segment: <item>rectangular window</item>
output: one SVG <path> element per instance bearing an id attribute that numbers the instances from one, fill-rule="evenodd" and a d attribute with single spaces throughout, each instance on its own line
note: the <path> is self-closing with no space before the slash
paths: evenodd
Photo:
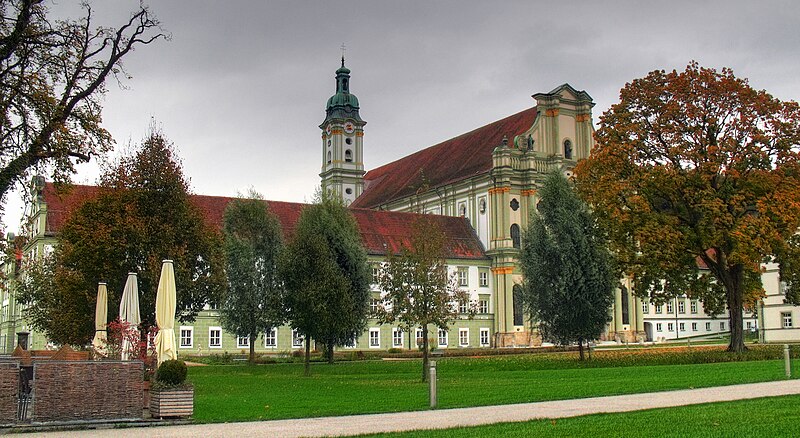
<path id="1" fill-rule="evenodd" d="M 678 302 L 678 313 L 681 314 L 685 314 L 686 312 L 685 305 L 685 301 L 682 300 Z"/>
<path id="2" fill-rule="evenodd" d="M 344 345 L 344 348 L 348 349 L 352 349 L 356 348 L 357 342 L 357 340 L 355 336 L 353 339 L 352 339 Z"/>
<path id="3" fill-rule="evenodd" d="M 695 322 L 693 322 L 692 325 L 692 331 L 698 331 L 698 324 Z"/>
<path id="4" fill-rule="evenodd" d="M 679 322 L 679 331 L 681 332 L 685 331 L 685 323 L 681 322 L 680 324 Z"/>
<path id="5" fill-rule="evenodd" d="M 692 300 L 690 303 L 690 310 L 692 314 L 697 314 L 698 312 L 698 303 L 696 300 Z"/>
<path id="6" fill-rule="evenodd" d="M 668 330 L 669 332 L 673 332 L 674 330 L 674 323 L 668 323 Z"/>
<path id="7" fill-rule="evenodd" d="M 249 348 L 249 336 L 237 336 L 237 348 Z"/>
<path id="8" fill-rule="evenodd" d="M 380 309 L 380 300 L 376 298 L 371 298 L 370 301 L 370 309 L 371 315 L 375 315 L 377 314 L 379 309 Z"/>
<path id="9" fill-rule="evenodd" d="M 438 332 L 438 346 L 444 348 L 446 348 L 448 344 L 448 332 L 445 330 L 439 329 Z"/>
<path id="10" fill-rule="evenodd" d="M 642 312 L 645 314 L 649 313 L 649 304 L 647 301 L 643 301 L 642 304 Z"/>
<path id="11" fill-rule="evenodd" d="M 479 286 L 482 287 L 488 287 L 489 283 L 489 275 L 488 271 L 479 271 Z"/>
<path id="12" fill-rule="evenodd" d="M 380 329 L 378 328 L 370 328 L 369 331 L 369 347 L 372 348 L 380 348 Z"/>
<path id="13" fill-rule="evenodd" d="M 657 314 L 661 314 L 663 309 L 663 306 L 661 304 L 657 304 L 655 307 L 655 313 Z"/>
<path id="14" fill-rule="evenodd" d="M 469 329 L 467 328 L 460 328 L 459 331 L 459 346 L 464 347 L 469 346 Z"/>
<path id="15" fill-rule="evenodd" d="M 724 331 L 725 329 L 725 322 L 720 322 L 719 326 L 721 331 Z"/>
<path id="16" fill-rule="evenodd" d="M 705 326 L 705 330 L 707 331 L 711 331 L 711 324 L 710 322 L 706 322 Z"/>
<path id="17" fill-rule="evenodd" d="M 221 327 L 209 327 L 209 348 L 222 348 L 221 339 L 221 331 L 222 333 Z"/>
<path id="18" fill-rule="evenodd" d="M 662 329 L 662 323 L 656 323 L 656 331 L 660 332 L 664 331 Z"/>
<path id="19" fill-rule="evenodd" d="M 372 283 L 377 285 L 380 281 L 380 269 L 379 265 L 372 265 Z"/>
<path id="20" fill-rule="evenodd" d="M 421 347 L 424 343 L 423 335 L 423 331 L 421 328 L 417 328 L 415 332 L 416 345 Z"/>
<path id="21" fill-rule="evenodd" d="M 674 309 L 672 301 L 670 301 L 666 303 L 666 313 L 668 314 L 672 314 L 674 311 Z"/>
<path id="22" fill-rule="evenodd" d="M 292 332 L 292 348 L 302 348 L 304 345 L 304 338 L 299 332 L 297 329 L 293 329 Z"/>
<path id="23" fill-rule="evenodd" d="M 746 329 L 748 330 L 752 330 L 752 323 L 751 321 L 747 321 L 746 324 Z"/>
<path id="24" fill-rule="evenodd" d="M 458 268 L 457 272 L 458 280 L 458 285 L 464 287 L 468 286 L 468 268 Z"/>
<path id="25" fill-rule="evenodd" d="M 193 348 L 193 327 L 189 326 L 180 326 L 180 348 Z"/>
<path id="26" fill-rule="evenodd" d="M 468 301 L 463 301 L 459 302 L 459 313 L 464 314 L 468 313 L 469 309 L 469 305 Z"/>
<path id="27" fill-rule="evenodd" d="M 792 316 L 791 312 L 782 312 L 781 315 L 782 323 L 782 327 L 785 328 L 792 328 L 793 326 Z"/>
<path id="28" fill-rule="evenodd" d="M 403 333 L 402 329 L 398 328 L 394 328 L 392 334 L 392 346 L 398 348 L 403 346 Z"/>
<path id="29" fill-rule="evenodd" d="M 481 346 L 489 346 L 490 344 L 490 329 L 488 328 L 480 328 L 480 337 L 479 341 Z"/>
<path id="30" fill-rule="evenodd" d="M 490 313 L 489 312 L 489 303 L 488 299 L 481 299 L 479 302 L 479 313 L 486 314 Z"/>
<path id="31" fill-rule="evenodd" d="M 277 328 L 274 327 L 269 331 L 264 334 L 264 344 L 265 348 L 277 348 Z"/>

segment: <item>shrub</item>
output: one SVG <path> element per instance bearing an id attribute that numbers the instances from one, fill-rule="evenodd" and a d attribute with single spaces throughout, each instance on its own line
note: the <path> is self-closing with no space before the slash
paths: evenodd
<path id="1" fill-rule="evenodd" d="M 403 353 L 401 352 L 404 351 L 400 348 L 396 348 L 392 347 L 394 348 L 389 348 L 387 352 L 391 354 Z"/>
<path id="2" fill-rule="evenodd" d="M 184 361 L 180 360 L 166 360 L 158 368 L 156 375 L 156 381 L 165 385 L 180 385 L 184 383 L 187 375 L 187 367 Z"/>

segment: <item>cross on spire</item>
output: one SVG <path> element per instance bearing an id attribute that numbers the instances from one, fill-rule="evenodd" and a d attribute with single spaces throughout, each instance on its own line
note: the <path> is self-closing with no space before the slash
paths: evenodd
<path id="1" fill-rule="evenodd" d="M 341 48 L 342 53 L 341 60 L 341 64 L 343 68 L 344 66 L 346 47 L 344 43 L 342 43 Z"/>

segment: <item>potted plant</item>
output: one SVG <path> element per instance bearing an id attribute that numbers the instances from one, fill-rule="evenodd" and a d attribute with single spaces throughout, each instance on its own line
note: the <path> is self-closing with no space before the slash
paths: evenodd
<path id="1" fill-rule="evenodd" d="M 193 400 L 194 390 L 192 385 L 186 381 L 187 369 L 186 364 L 180 360 L 166 360 L 158 368 L 155 375 L 155 379 L 150 389 L 150 413 L 153 418 L 174 417 L 187 417 L 193 415 Z"/>

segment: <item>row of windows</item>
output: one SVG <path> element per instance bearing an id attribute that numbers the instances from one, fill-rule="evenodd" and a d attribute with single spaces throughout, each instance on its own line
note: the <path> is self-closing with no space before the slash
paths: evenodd
<path id="1" fill-rule="evenodd" d="M 698 303 L 695 299 L 690 302 L 690 311 L 693 315 L 698 313 Z M 678 314 L 685 314 L 686 310 L 685 301 L 678 301 Z M 674 306 L 672 301 L 668 301 L 666 304 L 666 313 L 670 314 L 674 313 Z M 649 302 L 642 302 L 642 310 L 645 314 L 649 313 Z M 662 314 L 664 305 L 658 304 L 655 307 L 655 314 Z"/>
<path id="2" fill-rule="evenodd" d="M 671 322 L 667 324 L 667 332 L 674 332 L 675 324 Z M 698 331 L 698 322 L 691 322 L 691 331 Z M 663 332 L 663 323 L 656 323 L 656 332 Z M 685 323 L 681 322 L 678 325 L 678 330 L 682 332 L 687 330 L 685 328 Z M 712 323 L 707 321 L 705 324 L 705 331 L 711 331 Z M 724 332 L 725 328 L 725 322 L 719 322 L 719 330 Z M 746 322 L 748 330 L 752 329 L 752 321 Z"/>
<path id="3" fill-rule="evenodd" d="M 194 348 L 194 328 L 190 326 L 180 326 L 179 348 Z M 209 327 L 208 348 L 222 348 L 222 327 Z M 369 348 L 381 348 L 380 339 L 381 327 L 369 328 L 368 343 Z M 277 342 L 278 328 L 274 328 L 263 335 L 264 348 L 277 348 Z M 398 328 L 392 328 L 392 347 L 403 348 L 405 339 L 405 332 Z M 490 346 L 490 328 L 479 328 L 479 346 Z M 465 347 L 469 346 L 469 328 L 458 328 L 458 335 L 459 346 Z M 292 348 L 300 348 L 304 346 L 304 339 L 296 330 L 292 328 Z M 437 335 L 437 342 L 439 347 L 448 347 L 448 331 L 439 329 Z M 249 337 L 237 337 L 236 348 L 249 348 Z M 415 334 L 417 344 L 422 344 L 422 329 L 418 328 Z M 355 339 L 351 344 L 345 347 L 354 348 L 358 345 Z"/>
<path id="4" fill-rule="evenodd" d="M 457 275 L 458 285 L 461 287 L 468 287 L 469 285 L 468 267 L 459 267 L 457 270 Z M 480 270 L 478 279 L 480 287 L 489 287 L 489 272 L 486 270 Z M 377 285 L 380 281 L 380 267 L 376 265 L 372 265 L 372 283 Z"/>
<path id="5" fill-rule="evenodd" d="M 481 297 L 478 302 L 477 312 L 481 314 L 489 314 L 489 298 Z M 370 313 L 375 316 L 379 311 L 381 307 L 381 300 L 377 298 L 370 298 Z M 459 313 L 465 314 L 469 312 L 469 302 L 459 302 L 458 305 L 459 309 Z"/>

